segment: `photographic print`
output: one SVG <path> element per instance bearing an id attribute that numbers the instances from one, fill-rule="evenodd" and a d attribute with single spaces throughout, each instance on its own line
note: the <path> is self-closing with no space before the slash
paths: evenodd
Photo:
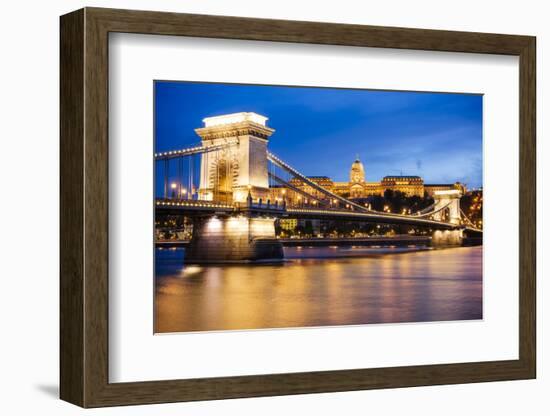
<path id="1" fill-rule="evenodd" d="M 155 264 L 154 277 L 155 333 L 264 329 L 473 320 L 482 319 L 483 242 L 483 96 L 479 94 L 377 90 L 171 81 L 154 81 L 154 242 Z"/>

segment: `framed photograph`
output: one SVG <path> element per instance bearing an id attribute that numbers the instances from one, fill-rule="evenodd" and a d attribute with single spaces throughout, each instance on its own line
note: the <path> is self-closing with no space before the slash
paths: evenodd
<path id="1" fill-rule="evenodd" d="M 61 399 L 85 407 L 93 407 L 525 379 L 536 377 L 535 290 L 535 37 L 90 8 L 61 16 Z"/>

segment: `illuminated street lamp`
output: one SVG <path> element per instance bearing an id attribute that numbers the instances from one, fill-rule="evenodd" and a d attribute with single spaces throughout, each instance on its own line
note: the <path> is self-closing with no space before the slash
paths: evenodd
<path id="1" fill-rule="evenodd" d="M 286 206 L 286 190 L 284 187 L 281 191 L 282 196 L 281 200 L 284 206 Z"/>
<path id="2" fill-rule="evenodd" d="M 175 198 L 175 189 L 177 188 L 177 184 L 174 182 L 172 182 L 170 186 L 171 190 L 172 190 L 171 195 L 172 198 Z"/>
<path id="3" fill-rule="evenodd" d="M 187 189 L 185 188 L 183 188 L 180 190 L 181 196 L 182 199 L 186 199 L 187 193 Z"/>

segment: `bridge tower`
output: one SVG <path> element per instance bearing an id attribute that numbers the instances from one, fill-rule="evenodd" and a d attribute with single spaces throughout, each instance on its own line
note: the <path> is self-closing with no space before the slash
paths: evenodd
<path id="1" fill-rule="evenodd" d="M 460 224 L 461 217 L 460 210 L 460 204 L 461 192 L 458 190 L 446 190 L 444 191 L 435 191 L 434 196 L 435 205 L 434 206 L 434 210 L 436 213 L 434 215 L 434 219 L 438 221 L 442 221 L 445 209 L 446 205 L 449 213 L 449 222 L 456 225 Z"/>
<path id="2" fill-rule="evenodd" d="M 255 200 L 262 199 L 264 203 L 269 198 L 269 186 L 267 148 L 268 141 L 274 130 L 266 126 L 267 117 L 251 112 L 244 112 L 204 118 L 204 127 L 198 128 L 194 131 L 201 137 L 203 146 L 207 148 L 214 146 L 214 150 L 208 151 L 202 154 L 199 193 L 199 199 L 229 203 L 245 203 L 249 206 L 250 199 Z M 275 218 L 257 215 L 249 211 L 236 216 L 232 215 L 220 215 L 196 217 L 193 221 L 193 236 L 190 244 L 186 251 L 186 262 L 197 263 L 242 262 L 265 260 L 278 260 L 283 258 L 283 251 L 281 243 L 275 239 Z"/>
<path id="3" fill-rule="evenodd" d="M 434 206 L 434 219 L 438 221 L 444 221 L 444 213 L 447 209 L 449 213 L 449 223 L 459 225 L 461 220 L 460 199 L 462 195 L 459 190 L 448 190 L 444 191 L 436 191 L 434 194 L 435 205 Z M 457 229 L 451 230 L 435 230 L 432 235 L 432 246 L 437 247 L 461 246 L 463 241 L 464 236 L 463 229 Z"/>
<path id="4" fill-rule="evenodd" d="M 266 126 L 267 117 L 251 112 L 241 112 L 202 119 L 205 126 L 194 130 L 201 137 L 203 146 L 207 147 L 228 144 L 224 148 L 204 153 L 201 160 L 201 167 L 199 193 L 199 199 L 206 200 L 214 200 L 228 203 L 237 202 L 246 202 L 249 192 L 254 200 L 261 198 L 265 201 L 269 194 L 267 147 L 268 141 L 274 130 Z"/>

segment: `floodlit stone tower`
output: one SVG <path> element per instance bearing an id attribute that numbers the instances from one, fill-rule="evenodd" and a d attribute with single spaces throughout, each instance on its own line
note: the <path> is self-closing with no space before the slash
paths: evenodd
<path id="1" fill-rule="evenodd" d="M 434 211 L 439 211 L 434 214 L 434 219 L 438 221 L 442 221 L 444 209 L 441 209 L 448 205 L 449 217 L 449 222 L 452 224 L 460 224 L 461 217 L 460 212 L 460 204 L 461 192 L 458 190 L 447 190 L 443 191 L 434 191 L 434 200 L 435 202 Z"/>
<path id="2" fill-rule="evenodd" d="M 267 151 L 268 140 L 274 130 L 266 126 L 267 118 L 252 111 L 205 118 L 203 127 L 195 130 L 202 140 L 203 145 L 212 149 L 202 154 L 199 199 L 229 203 L 235 202 L 248 204 L 261 198 L 264 204 L 269 196 L 269 185 Z M 241 262 L 265 260 L 281 260 L 284 255 L 282 246 L 275 236 L 274 217 L 269 217 L 246 210 L 238 215 L 228 215 L 198 216 L 193 218 L 193 236 L 190 244 L 186 251 L 186 262 L 195 263 Z"/>
<path id="3" fill-rule="evenodd" d="M 251 112 L 241 112 L 202 119 L 205 126 L 194 131 L 202 138 L 202 143 L 205 147 L 228 144 L 225 148 L 204 153 L 201 162 L 201 172 L 199 192 L 199 198 L 205 200 L 215 200 L 229 203 L 234 202 L 246 202 L 249 191 L 254 200 L 261 198 L 265 201 L 269 194 L 267 147 L 268 141 L 274 130 L 266 126 L 267 117 Z"/>
<path id="4" fill-rule="evenodd" d="M 438 221 L 442 221 L 444 211 L 443 207 L 447 206 L 447 209 L 449 213 L 449 221 L 451 224 L 460 225 L 461 216 L 460 205 L 460 199 L 462 195 L 459 190 L 447 190 L 443 191 L 434 191 L 434 198 L 435 202 L 434 211 L 439 211 L 434 214 L 434 219 Z M 464 238 L 463 229 L 455 229 L 453 230 L 437 230 L 432 233 L 432 246 L 436 247 L 455 246 L 461 246 Z"/>

